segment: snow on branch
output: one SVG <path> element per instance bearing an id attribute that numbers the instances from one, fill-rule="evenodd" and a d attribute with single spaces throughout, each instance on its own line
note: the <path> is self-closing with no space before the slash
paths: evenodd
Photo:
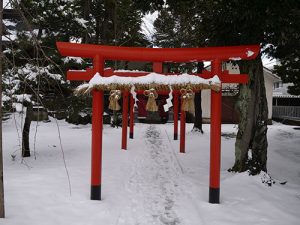
<path id="1" fill-rule="evenodd" d="M 58 81 L 62 84 L 64 83 L 63 77 L 59 74 L 54 73 L 50 72 L 51 70 L 51 66 L 42 67 L 27 63 L 25 66 L 18 68 L 17 73 L 17 74 L 22 75 L 24 75 L 27 80 L 31 81 L 38 82 L 38 77 L 39 75 L 43 75 L 43 78 L 46 79 L 52 79 Z"/>
<path id="2" fill-rule="evenodd" d="M 207 79 L 202 78 L 198 76 L 184 73 L 179 75 L 166 75 L 155 73 L 151 73 L 147 75 L 138 77 L 124 77 L 115 75 L 108 77 L 103 77 L 97 72 L 89 82 L 90 83 L 83 84 L 77 87 L 74 94 L 83 94 L 90 93 L 93 89 L 102 90 L 114 90 L 118 89 L 123 90 L 130 90 L 134 86 L 136 90 L 146 90 L 150 88 L 153 88 L 159 91 L 165 90 L 168 91 L 172 88 L 172 90 L 180 90 L 188 86 L 195 91 L 198 91 L 202 89 L 211 89 L 217 91 L 221 90 L 221 82 L 218 76 L 216 74 L 213 78 Z"/>

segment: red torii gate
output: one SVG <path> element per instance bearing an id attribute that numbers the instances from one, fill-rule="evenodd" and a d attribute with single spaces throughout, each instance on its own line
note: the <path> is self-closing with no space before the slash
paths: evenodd
<path id="1" fill-rule="evenodd" d="M 203 78 L 211 78 L 217 74 L 222 83 L 247 83 L 249 75 L 243 74 L 228 75 L 228 71 L 222 71 L 222 62 L 230 60 L 250 60 L 256 58 L 260 50 L 259 45 L 220 47 L 194 48 L 151 48 L 129 47 L 104 46 L 98 45 L 57 42 L 57 47 L 60 53 L 64 56 L 80 57 L 93 59 L 93 67 L 89 68 L 85 71 L 79 71 L 69 70 L 67 73 L 67 80 L 74 80 L 89 81 L 97 72 L 102 76 L 108 76 L 115 75 L 128 77 L 137 76 L 143 76 L 149 74 L 145 72 L 114 72 L 111 70 L 105 70 L 104 67 L 105 60 L 147 61 L 148 62 L 153 62 L 153 72 L 162 73 L 162 62 L 186 62 L 211 61 L 211 72 L 206 72 L 197 75 Z M 219 203 L 220 189 L 221 127 L 221 107 L 222 91 L 218 92 L 211 90 L 211 124 L 210 147 L 210 167 L 209 200 L 210 203 Z M 93 93 L 92 128 L 92 149 L 91 182 L 91 200 L 101 200 L 101 179 L 102 157 L 103 101 L 103 91 L 94 89 Z M 122 134 L 122 149 L 127 150 L 128 103 L 129 91 L 123 91 Z M 180 152 L 185 152 L 185 112 L 181 110 L 180 135 Z M 178 97 L 179 93 L 174 92 L 174 139 L 177 140 L 178 122 Z M 130 101 L 130 138 L 133 138 L 133 108 L 134 100 L 131 96 Z"/>

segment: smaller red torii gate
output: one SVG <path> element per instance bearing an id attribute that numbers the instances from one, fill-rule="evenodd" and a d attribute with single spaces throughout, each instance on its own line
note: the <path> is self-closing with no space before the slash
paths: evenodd
<path id="1" fill-rule="evenodd" d="M 89 81 L 97 72 L 104 77 L 115 75 L 127 77 L 134 77 L 147 75 L 147 72 L 114 72 L 111 70 L 105 70 L 104 67 L 105 60 L 147 61 L 148 62 L 153 62 L 153 71 L 157 73 L 162 73 L 162 62 L 186 62 L 211 61 L 211 71 L 196 75 L 207 79 L 217 75 L 222 83 L 240 83 L 245 84 L 248 80 L 248 75 L 244 74 L 238 74 L 231 75 L 226 71 L 222 71 L 222 62 L 230 60 L 250 60 L 256 58 L 260 50 L 260 45 L 196 48 L 150 48 L 128 47 L 104 46 L 98 45 L 57 42 L 57 47 L 62 56 L 68 56 L 88 58 L 93 58 L 93 67 L 83 71 L 68 70 L 66 79 L 71 80 Z M 222 92 L 211 90 L 211 124 L 210 147 L 210 170 L 209 193 L 209 203 L 220 203 L 220 174 L 221 152 L 221 118 Z M 91 197 L 92 200 L 101 200 L 102 141 L 103 119 L 103 91 L 99 90 L 93 90 L 92 113 L 92 142 Z M 124 89 L 123 93 L 122 132 L 122 149 L 127 150 L 127 138 L 129 91 Z M 185 153 L 185 112 L 181 110 L 180 133 L 180 152 Z M 177 140 L 178 134 L 178 99 L 179 93 L 174 91 L 174 139 Z M 134 100 L 131 95 L 130 100 L 130 138 L 133 138 L 133 112 Z"/>

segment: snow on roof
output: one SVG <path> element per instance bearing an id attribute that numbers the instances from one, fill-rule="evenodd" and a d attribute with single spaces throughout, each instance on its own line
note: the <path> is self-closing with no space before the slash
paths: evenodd
<path id="1" fill-rule="evenodd" d="M 264 75 L 266 75 L 272 78 L 273 78 L 274 81 L 281 81 L 281 78 L 275 74 L 274 74 L 272 70 L 264 66 L 263 68 L 264 72 Z"/>
<path id="2" fill-rule="evenodd" d="M 216 74 L 213 78 L 207 79 L 202 78 L 198 76 L 189 74 L 171 75 L 166 75 L 155 73 L 151 73 L 147 75 L 138 77 L 125 77 L 114 75 L 107 77 L 100 76 L 97 72 L 91 80 L 90 80 L 88 84 L 83 84 L 78 87 L 75 91 L 76 94 L 88 93 L 94 89 L 104 90 L 121 89 L 126 89 L 130 90 L 133 85 L 136 89 L 141 90 L 141 89 L 145 90 L 150 88 L 154 88 L 158 90 L 169 90 L 171 86 L 172 90 L 180 90 L 181 88 L 185 88 L 189 86 L 193 89 L 197 90 L 204 89 L 212 89 L 218 91 L 221 89 L 221 82 L 218 76 Z"/>

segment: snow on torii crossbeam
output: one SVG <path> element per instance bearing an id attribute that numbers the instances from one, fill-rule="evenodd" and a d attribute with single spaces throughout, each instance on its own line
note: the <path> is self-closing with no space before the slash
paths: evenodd
<path id="1" fill-rule="evenodd" d="M 222 83 L 247 83 L 249 77 L 245 74 L 237 74 L 231 75 L 226 71 L 222 71 L 222 62 L 230 60 L 250 60 L 256 58 L 260 50 L 259 45 L 219 47 L 195 48 L 151 48 L 129 47 L 104 46 L 98 45 L 57 42 L 57 47 L 60 53 L 64 56 L 80 57 L 93 59 L 93 67 L 89 68 L 85 71 L 75 71 L 69 70 L 67 73 L 67 80 L 77 80 L 88 81 L 97 73 L 104 77 L 115 75 L 127 77 L 134 77 L 143 76 L 149 74 L 145 72 L 114 72 L 111 70 L 104 70 L 104 60 L 148 61 L 146 62 L 153 62 L 153 72 L 162 73 L 162 62 L 186 62 L 211 61 L 211 72 L 207 72 L 197 75 L 203 78 L 211 78 L 216 74 Z M 209 193 L 209 203 L 220 203 L 220 174 L 221 152 L 221 106 L 222 92 L 211 90 L 211 124 L 210 147 L 210 170 Z M 91 200 L 101 200 L 101 176 L 102 158 L 103 100 L 103 90 L 93 90 L 93 96 L 92 127 L 92 143 Z M 122 149 L 127 149 L 127 125 L 128 112 L 129 90 L 123 90 L 122 137 Z M 185 152 L 185 112 L 181 110 L 180 139 L 180 152 Z M 178 121 L 178 92 L 174 94 L 174 139 L 177 139 Z M 130 137 L 133 138 L 133 99 L 131 96 L 130 101 Z"/>

